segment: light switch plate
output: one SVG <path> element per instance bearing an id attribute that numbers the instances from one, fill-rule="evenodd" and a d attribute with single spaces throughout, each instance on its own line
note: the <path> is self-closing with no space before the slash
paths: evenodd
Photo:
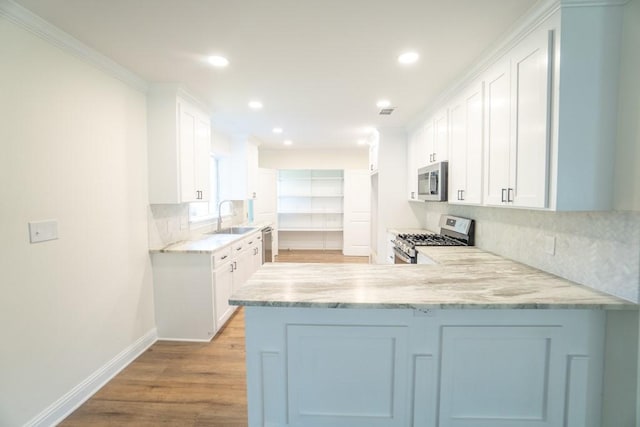
<path id="1" fill-rule="evenodd" d="M 29 227 L 30 243 L 35 243 L 58 239 L 58 220 L 46 220 L 44 221 L 33 221 L 28 223 Z"/>

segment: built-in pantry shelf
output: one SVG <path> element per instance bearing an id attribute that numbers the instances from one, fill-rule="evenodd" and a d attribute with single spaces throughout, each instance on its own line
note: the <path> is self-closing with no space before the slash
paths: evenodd
<path id="1" fill-rule="evenodd" d="M 341 249 L 343 244 L 343 213 L 344 175 L 342 170 L 280 170 L 278 174 L 278 215 L 279 249 Z"/>

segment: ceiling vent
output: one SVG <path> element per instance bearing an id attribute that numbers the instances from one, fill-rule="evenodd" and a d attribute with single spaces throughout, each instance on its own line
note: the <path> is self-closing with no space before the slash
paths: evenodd
<path id="1" fill-rule="evenodd" d="M 384 108 L 380 110 L 379 115 L 391 115 L 393 113 L 394 109 L 395 108 Z"/>

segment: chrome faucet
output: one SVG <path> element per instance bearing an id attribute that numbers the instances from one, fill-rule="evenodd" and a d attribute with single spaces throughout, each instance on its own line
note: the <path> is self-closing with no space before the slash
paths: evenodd
<path id="1" fill-rule="evenodd" d="M 225 202 L 229 202 L 233 203 L 233 200 L 227 199 L 219 202 L 218 207 L 217 229 L 218 233 L 221 229 L 222 221 L 221 210 L 222 206 Z"/>

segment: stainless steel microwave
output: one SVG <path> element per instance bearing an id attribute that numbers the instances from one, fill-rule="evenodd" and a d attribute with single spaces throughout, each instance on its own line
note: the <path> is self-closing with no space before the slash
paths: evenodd
<path id="1" fill-rule="evenodd" d="M 447 160 L 442 162 L 434 163 L 425 167 L 418 169 L 418 199 L 426 201 L 447 201 L 447 186 L 448 164 Z"/>

